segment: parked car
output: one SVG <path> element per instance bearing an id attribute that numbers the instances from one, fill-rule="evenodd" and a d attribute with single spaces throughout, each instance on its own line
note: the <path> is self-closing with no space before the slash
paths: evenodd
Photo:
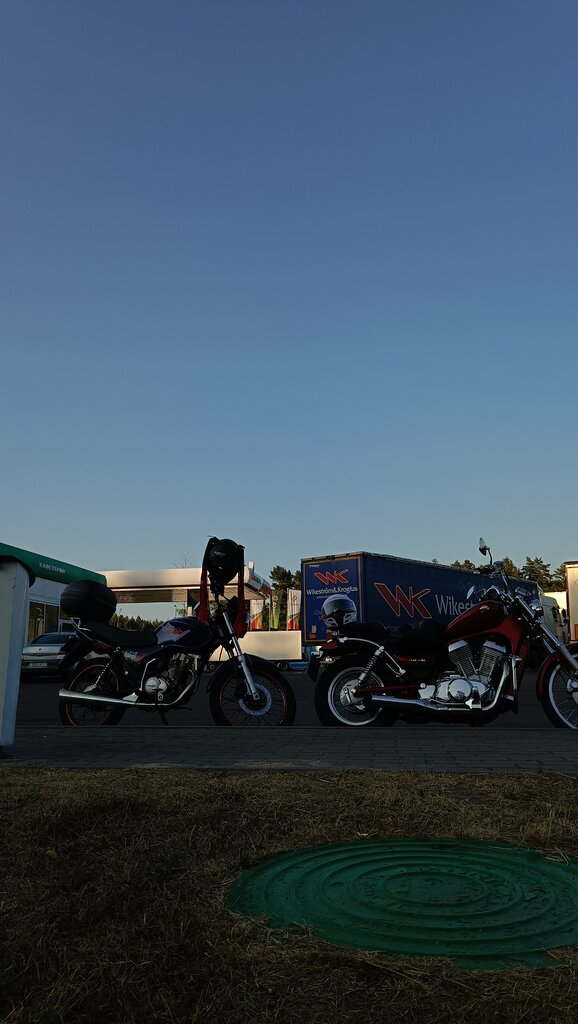
<path id="1" fill-rule="evenodd" d="M 22 656 L 21 671 L 22 675 L 45 674 L 57 671 L 62 657 L 61 650 L 66 641 L 70 639 L 70 632 L 53 632 L 40 635 L 24 647 Z"/>

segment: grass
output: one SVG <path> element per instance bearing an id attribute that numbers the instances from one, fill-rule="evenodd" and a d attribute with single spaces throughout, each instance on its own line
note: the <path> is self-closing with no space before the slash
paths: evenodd
<path id="1" fill-rule="evenodd" d="M 320 941 L 312 932 L 275 932 L 262 921 L 240 919 L 224 907 L 225 891 L 241 870 L 270 854 L 310 845 L 370 837 L 429 836 L 502 840 L 567 855 L 578 856 L 577 779 L 554 775 L 486 776 L 376 772 L 229 773 L 173 769 L 70 771 L 4 767 L 1 771 L 0 808 L 1 843 L 0 1020 L 4 1024 L 149 1024 L 168 1024 L 225 1021 L 229 1024 L 312 1024 L 384 1022 L 519 1024 L 575 1024 L 578 983 L 578 949 L 564 951 L 564 961 L 554 969 L 458 972 L 450 962 L 339 948 Z"/>

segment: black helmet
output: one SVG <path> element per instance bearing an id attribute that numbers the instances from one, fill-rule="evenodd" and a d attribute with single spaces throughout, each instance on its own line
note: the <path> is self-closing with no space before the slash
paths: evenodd
<path id="1" fill-rule="evenodd" d="M 357 617 L 357 610 L 353 601 L 345 595 L 334 594 L 326 598 L 322 606 L 321 615 L 323 620 L 328 628 L 340 630 L 345 624 L 356 621 Z"/>
<path id="2" fill-rule="evenodd" d="M 244 549 L 231 539 L 225 539 L 211 538 L 204 555 L 203 566 L 207 571 L 212 584 L 222 588 L 232 580 L 238 573 L 243 571 L 243 557 Z"/>
<path id="3" fill-rule="evenodd" d="M 243 636 L 247 627 L 246 605 L 244 595 L 244 547 L 231 540 L 212 537 L 208 543 L 203 557 L 201 577 L 199 619 L 206 622 L 209 618 L 208 583 L 210 579 L 211 590 L 215 597 L 224 596 L 225 586 L 237 575 L 236 617 L 233 626 L 234 631 L 239 639 Z"/>

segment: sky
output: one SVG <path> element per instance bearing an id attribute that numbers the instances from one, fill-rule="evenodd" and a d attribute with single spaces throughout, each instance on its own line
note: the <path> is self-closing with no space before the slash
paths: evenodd
<path id="1" fill-rule="evenodd" d="M 277 563 L 295 571 L 302 557 L 363 550 L 426 560 L 478 559 L 477 540 L 483 533 L 495 557 L 541 557 L 553 567 L 578 558 L 578 476 L 574 470 L 577 379 L 578 269 L 577 5 L 574 0 L 36 0 L 4 0 L 0 6 L 0 426 L 0 540 L 92 569 L 199 565 L 208 536 L 233 537 L 265 578 Z"/>

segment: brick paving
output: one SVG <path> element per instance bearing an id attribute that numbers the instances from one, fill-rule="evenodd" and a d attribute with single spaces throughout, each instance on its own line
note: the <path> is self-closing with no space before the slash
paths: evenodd
<path id="1" fill-rule="evenodd" d="M 434 730 L 393 728 L 353 730 L 312 727 L 293 727 L 288 729 L 140 728 L 73 730 L 62 727 L 21 727 L 17 730 L 15 744 L 5 749 L 0 765 L 4 767 L 33 765 L 51 768 L 182 767 L 217 770 L 323 770 L 346 769 L 416 770 L 471 773 L 557 773 L 578 776 L 578 732 L 547 728 L 492 730 L 448 726 Z"/>

